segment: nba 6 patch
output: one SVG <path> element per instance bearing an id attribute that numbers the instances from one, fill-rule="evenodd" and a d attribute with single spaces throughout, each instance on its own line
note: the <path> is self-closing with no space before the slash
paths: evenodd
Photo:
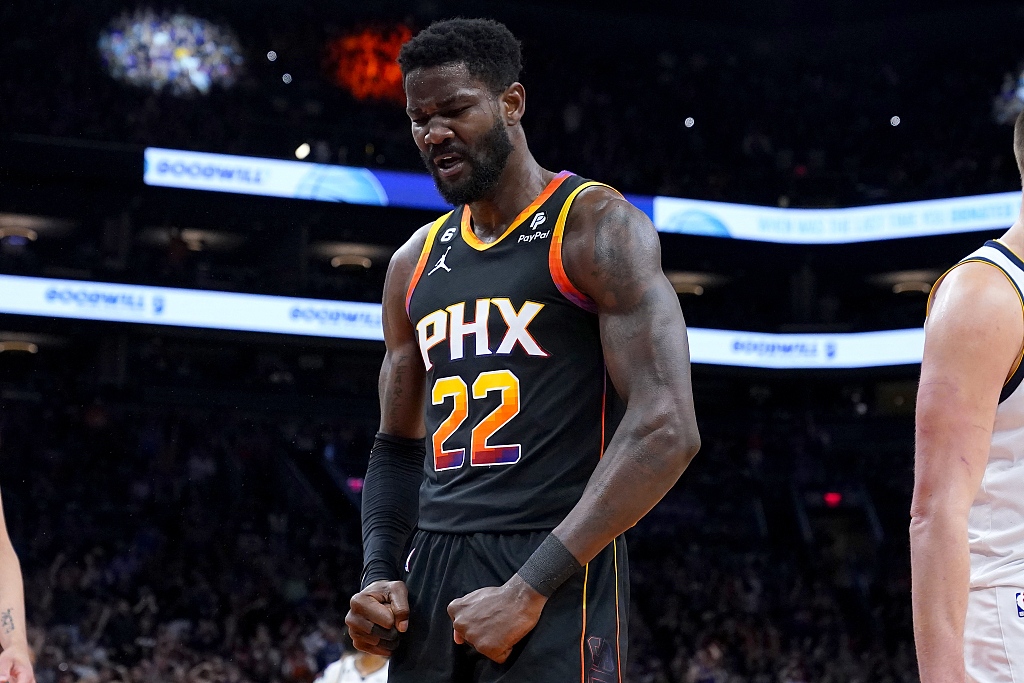
<path id="1" fill-rule="evenodd" d="M 1016 602 L 1018 614 L 1019 618 L 1024 618 L 1024 593 L 1018 592 L 1016 595 Z"/>

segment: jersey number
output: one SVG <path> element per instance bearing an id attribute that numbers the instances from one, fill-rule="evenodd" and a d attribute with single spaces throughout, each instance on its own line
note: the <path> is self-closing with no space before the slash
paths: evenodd
<path id="1" fill-rule="evenodd" d="M 502 403 L 471 430 L 471 466 L 486 466 L 515 464 L 520 459 L 521 449 L 520 444 L 502 445 L 487 444 L 490 437 L 520 412 L 520 387 L 518 378 L 508 370 L 482 372 L 472 384 L 472 395 L 474 399 L 483 399 L 491 392 L 500 391 Z M 440 405 L 450 398 L 454 399 L 452 411 L 432 435 L 432 441 L 435 470 L 440 471 L 459 468 L 464 465 L 466 448 L 445 449 L 444 444 L 468 417 L 469 390 L 464 380 L 457 376 L 436 379 L 432 392 L 432 405 Z"/>

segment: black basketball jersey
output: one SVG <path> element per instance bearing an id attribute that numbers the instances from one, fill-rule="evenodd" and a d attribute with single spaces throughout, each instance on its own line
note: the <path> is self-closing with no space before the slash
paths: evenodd
<path id="1" fill-rule="evenodd" d="M 604 363 L 594 302 L 571 284 L 561 264 L 561 240 L 570 206 L 581 190 L 598 184 L 562 171 L 530 206 L 523 210 L 498 240 L 484 244 L 474 234 L 468 205 L 441 217 L 431 226 L 408 291 L 407 306 L 427 371 L 425 476 L 420 493 L 419 528 L 444 533 L 507 532 L 554 529 L 578 501 L 621 414 Z"/>

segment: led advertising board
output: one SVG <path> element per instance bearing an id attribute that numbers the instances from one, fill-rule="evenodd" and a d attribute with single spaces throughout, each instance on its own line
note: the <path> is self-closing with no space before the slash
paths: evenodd
<path id="1" fill-rule="evenodd" d="M 22 315 L 147 324 L 382 341 L 381 304 L 322 300 L 199 290 L 2 275 L 0 279 L 0 313 Z M 925 333 L 920 329 L 841 334 L 768 334 L 751 332 L 690 328 L 688 333 L 692 363 L 779 369 L 816 368 L 859 368 L 920 363 Z"/>
<path id="2" fill-rule="evenodd" d="M 837 244 L 1009 228 L 1020 210 L 1021 193 L 1010 192 L 994 194 L 860 207 L 825 209 L 797 209 L 755 206 L 666 197 L 627 195 L 628 199 L 651 217 L 658 230 L 664 233 L 686 234 L 793 244 Z M 431 178 L 425 173 L 400 172 L 272 159 L 149 148 L 145 150 L 144 183 L 156 186 L 429 210 L 443 212 L 451 209 L 438 194 Z"/>

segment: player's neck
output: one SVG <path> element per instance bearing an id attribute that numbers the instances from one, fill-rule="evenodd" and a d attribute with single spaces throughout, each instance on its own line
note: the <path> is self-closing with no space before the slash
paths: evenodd
<path id="1" fill-rule="evenodd" d="M 1024 204 L 1023 202 L 1019 214 L 1015 223 L 1003 235 L 999 237 L 999 241 L 1003 243 L 1018 255 L 1024 254 Z"/>
<path id="2" fill-rule="evenodd" d="M 554 177 L 554 173 L 541 167 L 534 158 L 525 144 L 525 139 L 512 155 L 492 195 L 480 201 L 470 204 L 474 232 L 483 242 L 490 242 L 500 237 L 519 214 L 537 198 Z"/>

